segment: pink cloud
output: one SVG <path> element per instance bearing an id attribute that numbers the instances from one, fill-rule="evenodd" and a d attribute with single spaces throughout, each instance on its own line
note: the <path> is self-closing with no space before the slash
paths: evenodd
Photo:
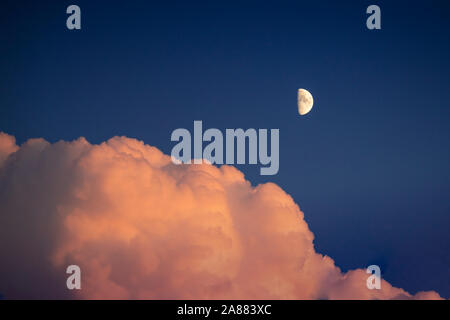
<path id="1" fill-rule="evenodd" d="M 31 139 L 18 148 L 13 137 L 2 133 L 0 137 L 0 231 L 3 239 L 0 243 L 0 291 L 7 298 L 56 298 L 193 299 L 440 299 L 436 292 L 420 292 L 413 296 L 383 280 L 379 291 L 366 288 L 367 273 L 362 268 L 342 273 L 332 259 L 316 252 L 313 243 L 314 236 L 304 219 L 303 214 L 290 196 L 272 182 L 252 187 L 241 172 L 231 166 L 193 165 L 174 165 L 169 157 L 157 149 L 134 139 L 115 137 L 99 145 L 92 145 L 83 138 L 70 142 L 49 143 L 42 139 Z M 67 291 L 65 268 L 72 264 L 80 265 L 82 272 L 82 290 Z"/>

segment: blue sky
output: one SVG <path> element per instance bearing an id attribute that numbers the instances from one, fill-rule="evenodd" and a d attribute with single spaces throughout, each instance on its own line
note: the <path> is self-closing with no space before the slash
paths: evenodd
<path id="1" fill-rule="evenodd" d="M 70 140 L 83 136 L 95 144 L 117 135 L 134 137 L 169 153 L 174 144 L 169 137 L 175 128 L 193 129 L 193 120 L 202 120 L 204 128 L 280 128 L 280 170 L 277 176 L 259 176 L 259 166 L 238 166 L 253 184 L 271 181 L 280 185 L 299 204 L 313 233 L 317 250 L 332 257 L 343 270 L 379 264 L 386 280 L 409 291 L 435 290 L 445 297 L 450 297 L 450 196 L 450 124 L 450 33 L 449 4 L 445 1 L 323 1 L 256 2 L 178 1 L 167 2 L 137 1 L 122 3 L 111 1 L 5 1 L 0 12 L 0 75 L 0 130 L 15 136 L 20 144 L 31 137 L 42 137 L 50 141 Z M 315 98 L 314 109 L 305 117 L 299 117 L 296 107 L 297 88 L 307 88 Z M 82 8 L 82 30 L 70 31 L 65 27 L 67 6 L 74 3 Z M 366 28 L 366 6 L 375 3 L 381 7 L 381 30 L 371 31 Z"/>

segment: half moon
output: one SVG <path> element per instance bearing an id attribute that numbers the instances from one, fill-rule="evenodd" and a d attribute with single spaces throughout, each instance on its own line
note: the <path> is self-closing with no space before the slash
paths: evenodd
<path id="1" fill-rule="evenodd" d="M 298 92 L 298 111 L 300 115 L 304 115 L 308 113 L 312 109 L 313 105 L 313 98 L 311 94 L 311 93 L 304 89 L 299 89 Z"/>

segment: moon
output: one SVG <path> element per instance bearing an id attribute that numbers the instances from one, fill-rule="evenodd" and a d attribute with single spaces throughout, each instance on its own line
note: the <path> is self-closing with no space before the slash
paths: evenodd
<path id="1" fill-rule="evenodd" d="M 310 92 L 304 89 L 298 89 L 298 111 L 300 115 L 306 115 L 312 109 L 313 105 L 313 97 Z"/>

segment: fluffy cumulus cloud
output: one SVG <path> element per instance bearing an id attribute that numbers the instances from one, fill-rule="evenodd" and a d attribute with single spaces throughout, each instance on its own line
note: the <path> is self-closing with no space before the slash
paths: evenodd
<path id="1" fill-rule="evenodd" d="M 31 139 L 18 148 L 12 135 L 0 134 L 0 292 L 6 298 L 55 298 L 194 299 L 435 299 L 440 298 L 436 292 L 421 292 L 413 296 L 383 280 L 379 291 L 366 288 L 367 273 L 362 268 L 342 273 L 332 259 L 315 251 L 313 243 L 314 237 L 293 199 L 275 184 L 269 183 L 252 187 L 241 172 L 231 166 L 193 165 L 173 165 L 169 157 L 157 149 L 134 139 L 115 137 L 99 145 L 92 145 L 83 138 L 70 142 L 62 141 L 52 144 L 42 139 Z M 80 266 L 82 274 L 82 289 L 70 291 L 66 288 L 66 267 L 73 264 Z"/>

